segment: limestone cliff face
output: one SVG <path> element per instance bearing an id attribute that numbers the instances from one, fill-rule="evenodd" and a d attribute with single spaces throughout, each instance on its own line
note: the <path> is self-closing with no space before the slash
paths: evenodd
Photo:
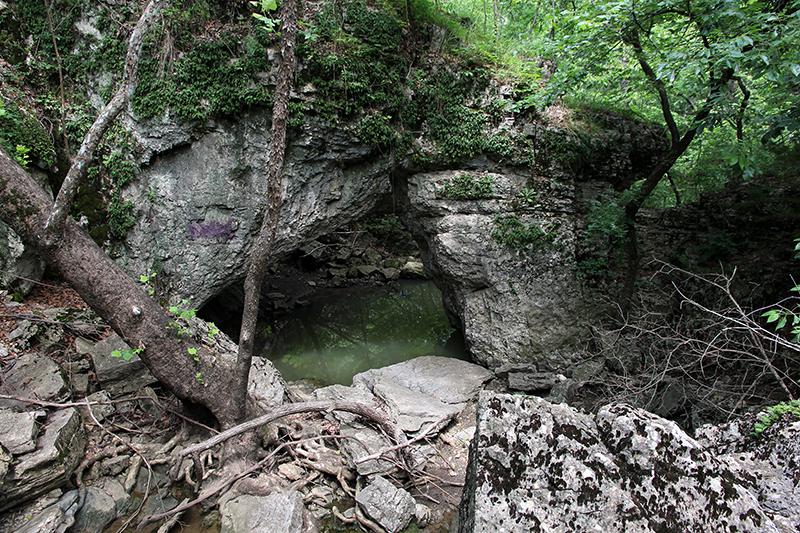
<path id="1" fill-rule="evenodd" d="M 528 188 L 529 178 L 515 173 L 477 173 L 476 179 L 489 178 L 493 184 L 493 198 L 481 200 L 455 200 L 441 197 L 442 190 L 463 171 L 442 171 L 413 175 L 408 180 L 406 217 L 409 225 L 424 244 L 426 266 L 443 292 L 445 306 L 456 324 L 464 333 L 468 348 L 477 361 L 492 368 L 507 363 L 535 363 L 542 369 L 554 370 L 566 367 L 571 357 L 586 340 L 593 305 L 584 298 L 575 262 L 574 187 L 544 178 L 538 178 L 538 199 L 522 206 L 518 195 Z M 540 228 L 542 245 L 532 243 L 519 249 L 500 241 L 492 233 L 502 232 L 499 220 L 512 216 L 527 228 Z"/>
<path id="2" fill-rule="evenodd" d="M 245 277 L 249 252 L 260 227 L 266 189 L 264 175 L 267 164 L 266 147 L 269 140 L 270 116 L 266 112 L 248 114 L 235 123 L 212 123 L 193 131 L 170 128 L 170 145 L 163 145 L 163 123 L 149 129 L 143 124 L 133 124 L 137 139 L 150 158 L 142 164 L 139 183 L 125 190 L 125 197 L 139 207 L 136 226 L 128 235 L 123 247 L 116 249 L 119 259 L 129 271 L 138 275 L 153 269 L 162 271 L 168 295 L 173 301 L 193 297 L 193 305 L 200 306 L 232 283 Z M 387 157 L 370 157 L 370 149 L 346 128 L 334 129 L 310 120 L 300 136 L 293 139 L 285 160 L 283 183 L 284 202 L 275 250 L 278 257 L 343 224 L 363 217 L 389 189 L 390 164 Z"/>
<path id="3" fill-rule="evenodd" d="M 423 250 L 426 269 L 443 291 L 445 307 L 454 325 L 462 330 L 475 361 L 494 368 L 506 363 L 534 363 L 542 370 L 566 369 L 587 342 L 596 305 L 586 297 L 576 270 L 576 216 L 585 202 L 620 179 L 634 179 L 636 166 L 648 163 L 635 155 L 636 150 L 654 152 L 658 145 L 646 146 L 649 130 L 623 122 L 624 127 L 595 134 L 585 154 L 574 155 L 575 141 L 566 129 L 533 121 L 530 117 L 515 124 L 510 115 L 513 136 L 540 141 L 532 155 L 539 161 L 530 167 L 507 166 L 485 156 L 442 164 L 434 172 L 408 158 L 373 150 L 358 138 L 356 126 L 333 125 L 315 117 L 306 117 L 303 127 L 290 138 L 283 180 L 283 204 L 275 256 L 290 253 L 319 236 L 365 216 L 389 194 Z M 140 179 L 125 190 L 125 198 L 138 205 L 137 224 L 113 254 L 135 276 L 159 270 L 163 294 L 174 302 L 190 298 L 197 308 L 245 275 L 249 251 L 258 232 L 264 207 L 266 155 L 270 123 L 269 112 L 254 110 L 235 122 L 212 122 L 192 127 L 168 120 L 144 122 L 127 119 L 139 147 Z M 443 190 L 458 179 L 492 182 L 487 198 L 475 200 L 446 198 Z M 506 219 L 540 235 L 537 242 L 516 243 L 500 225 Z M 435 145 L 423 133 L 415 141 L 415 153 Z"/>

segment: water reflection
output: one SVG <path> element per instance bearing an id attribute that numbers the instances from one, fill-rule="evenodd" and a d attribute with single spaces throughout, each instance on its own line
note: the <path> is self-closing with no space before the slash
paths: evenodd
<path id="1" fill-rule="evenodd" d="M 318 290 L 306 306 L 295 308 L 289 316 L 265 317 L 259 322 L 256 351 L 271 359 L 287 381 L 308 378 L 318 381 L 321 385 L 338 384 L 350 385 L 356 373 L 404 361 L 422 355 L 442 355 L 465 358 L 463 344 L 449 322 L 442 307 L 441 294 L 432 282 L 404 281 L 400 291 L 391 292 L 384 289 L 359 287 Z"/>

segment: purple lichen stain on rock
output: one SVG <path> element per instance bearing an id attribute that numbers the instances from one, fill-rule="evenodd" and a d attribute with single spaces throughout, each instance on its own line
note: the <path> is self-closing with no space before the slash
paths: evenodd
<path id="1" fill-rule="evenodd" d="M 226 222 L 211 221 L 209 222 L 189 222 L 187 225 L 187 232 L 190 241 L 208 240 L 220 243 L 227 243 L 236 239 L 236 228 L 233 221 L 230 220 Z"/>

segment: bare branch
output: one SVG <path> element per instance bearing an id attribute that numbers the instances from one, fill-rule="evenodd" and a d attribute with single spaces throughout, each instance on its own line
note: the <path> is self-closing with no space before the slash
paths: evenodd
<path id="1" fill-rule="evenodd" d="M 49 214 L 45 227 L 51 239 L 60 237 L 64 230 L 64 225 L 78 190 L 80 184 L 84 180 L 95 151 L 109 127 L 126 105 L 134 91 L 137 83 L 137 70 L 144 39 L 156 16 L 168 0 L 151 0 L 143 12 L 130 38 L 121 83 L 115 94 L 98 116 L 86 134 L 79 150 L 75 157 Z"/>

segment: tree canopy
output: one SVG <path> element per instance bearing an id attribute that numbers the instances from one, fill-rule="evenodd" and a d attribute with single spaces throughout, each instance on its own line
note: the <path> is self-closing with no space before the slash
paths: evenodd
<path id="1" fill-rule="evenodd" d="M 687 193 L 714 186 L 733 178 L 750 178 L 773 162 L 775 155 L 796 146 L 800 115 L 800 2 L 729 0 L 686 0 L 526 2 L 496 0 L 492 6 L 470 0 L 455 0 L 449 5 L 474 21 L 466 36 L 480 42 L 491 58 L 515 66 L 531 78 L 526 105 L 544 106 L 561 99 L 568 103 L 627 111 L 649 121 L 663 123 L 673 141 L 691 130 L 705 134 L 703 143 L 695 143 L 677 167 L 677 175 L 684 177 L 678 185 Z M 544 73 L 530 69 L 531 65 L 546 66 Z"/>

